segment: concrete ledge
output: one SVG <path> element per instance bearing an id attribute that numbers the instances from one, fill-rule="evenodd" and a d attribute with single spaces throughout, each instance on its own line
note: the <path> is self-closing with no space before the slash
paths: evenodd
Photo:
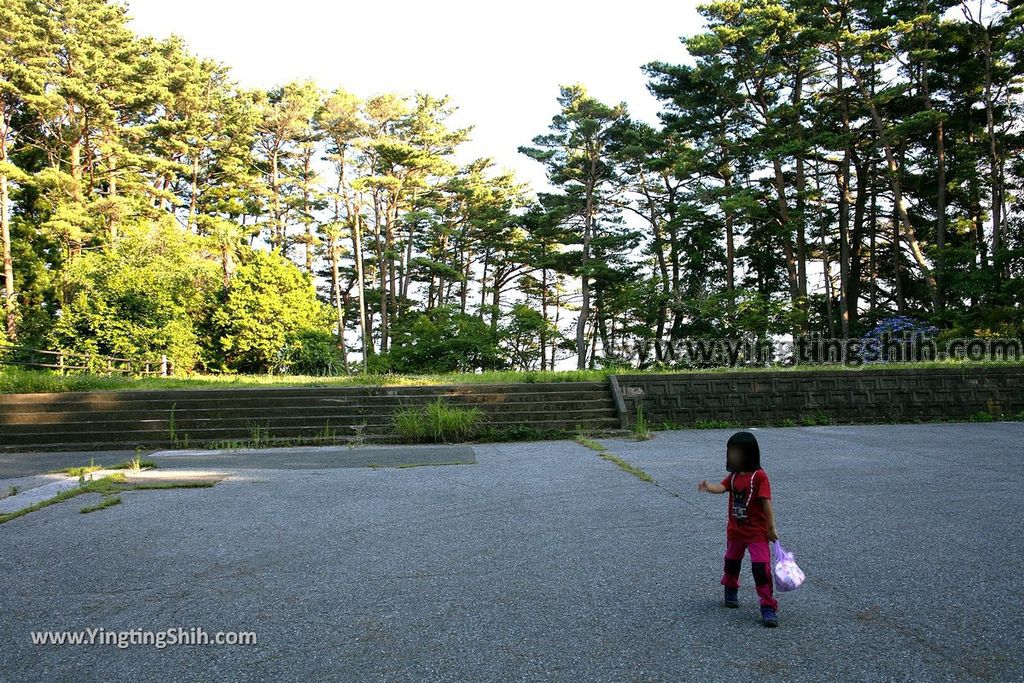
<path id="1" fill-rule="evenodd" d="M 398 445 L 394 446 L 342 447 L 337 446 L 218 450 L 214 449 L 201 449 L 156 451 L 147 457 L 157 463 L 159 470 L 205 468 L 216 470 L 249 469 L 324 469 L 370 467 L 407 467 L 437 465 L 476 464 L 473 448 L 468 445 Z"/>

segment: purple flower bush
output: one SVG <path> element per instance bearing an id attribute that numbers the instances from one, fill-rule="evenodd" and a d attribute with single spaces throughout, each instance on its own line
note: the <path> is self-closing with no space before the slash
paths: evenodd
<path id="1" fill-rule="evenodd" d="M 923 342 L 933 342 L 936 338 L 939 331 L 937 327 L 911 317 L 903 316 L 882 319 L 871 331 L 861 337 L 863 353 L 862 358 L 866 363 L 882 363 L 889 362 L 889 357 L 883 357 L 883 350 L 888 342 L 903 342 L 905 350 L 909 353 L 911 357 L 903 356 L 901 360 L 910 360 L 916 357 L 916 348 L 921 346 Z"/>

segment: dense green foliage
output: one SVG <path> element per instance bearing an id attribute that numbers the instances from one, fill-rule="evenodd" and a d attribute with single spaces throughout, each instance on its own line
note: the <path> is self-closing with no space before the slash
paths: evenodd
<path id="1" fill-rule="evenodd" d="M 461 442 L 476 436 L 481 430 L 486 420 L 486 413 L 481 408 L 448 405 L 443 399 L 439 398 L 426 404 L 404 407 L 395 412 L 392 418 L 395 431 L 405 442 Z"/>
<path id="2" fill-rule="evenodd" d="M 896 314 L 926 321 L 946 334 L 1021 335 L 1024 261 L 1022 96 L 1024 7 L 1019 1 L 885 0 L 719 0 L 702 7 L 706 29 L 683 40 L 679 64 L 654 63 L 643 67 L 652 93 L 664 104 L 658 122 L 637 122 L 624 106 L 599 103 L 580 85 L 563 86 L 550 130 L 521 151 L 545 166 L 552 189 L 536 196 L 485 158 L 460 167 L 452 159 L 470 131 L 449 125 L 454 106 L 444 97 L 384 94 L 365 99 L 302 81 L 263 91 L 238 87 L 226 67 L 192 55 L 180 40 L 138 37 L 127 26 L 126 9 L 107 0 L 5 0 L 0 7 L 0 235 L 6 339 L 25 345 L 133 357 L 168 355 L 176 369 L 333 375 L 358 370 L 430 372 L 550 369 L 573 357 L 579 369 L 615 366 L 614 349 L 653 339 L 806 333 L 855 338 Z"/>
<path id="3" fill-rule="evenodd" d="M 689 304 L 723 293 L 766 301 L 758 305 L 780 328 L 854 337 L 891 314 L 915 314 L 954 334 L 1022 334 L 1022 240 L 1021 91 L 1024 6 L 1019 3 L 932 1 L 811 2 L 806 0 L 749 0 L 711 3 L 703 8 L 709 31 L 684 41 L 695 65 L 648 64 L 652 92 L 664 102 L 663 129 L 653 132 L 641 127 L 633 134 L 642 146 L 652 136 L 657 155 L 640 152 L 634 180 L 642 189 L 661 179 L 660 200 L 645 203 L 662 224 L 668 243 L 690 242 L 679 258 L 669 246 L 666 261 L 684 266 L 681 280 L 661 274 L 663 297 Z M 696 256 L 707 273 L 694 283 L 688 262 Z M 698 330 L 706 318 L 693 315 L 681 324 Z M 727 300 L 726 321 L 731 320 L 733 303 Z M 825 282 L 814 292 L 813 280 Z"/>

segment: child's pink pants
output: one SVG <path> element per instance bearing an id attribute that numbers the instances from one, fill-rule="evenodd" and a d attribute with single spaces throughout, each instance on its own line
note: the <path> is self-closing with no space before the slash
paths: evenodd
<path id="1" fill-rule="evenodd" d="M 770 566 L 771 559 L 768 541 L 752 541 L 728 540 L 724 562 L 724 573 L 721 581 L 722 585 L 731 588 L 738 588 L 741 565 L 746 549 L 750 551 L 751 567 L 756 589 L 761 607 L 777 608 L 777 602 L 773 597 L 772 581 Z"/>

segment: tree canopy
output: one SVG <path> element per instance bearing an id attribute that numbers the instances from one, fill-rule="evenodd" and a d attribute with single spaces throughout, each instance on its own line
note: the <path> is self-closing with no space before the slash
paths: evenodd
<path id="1" fill-rule="evenodd" d="M 180 38 L 154 39 L 130 31 L 126 8 L 108 0 L 6 0 L 0 7 L 0 241 L 3 247 L 4 332 L 9 343 L 118 355 L 169 355 L 177 370 L 346 372 L 356 370 L 401 371 L 584 368 L 621 362 L 613 350 L 641 342 L 714 336 L 815 334 L 857 338 L 892 316 L 916 318 L 948 335 L 1023 335 L 1024 145 L 1021 84 L 1024 79 L 1024 2 L 936 0 L 715 0 L 701 7 L 705 28 L 682 39 L 678 63 L 649 63 L 639 73 L 662 106 L 657 121 L 637 121 L 623 104 L 600 103 L 580 84 L 565 84 L 557 94 L 550 127 L 519 150 L 545 167 L 550 186 L 535 194 L 488 158 L 456 164 L 457 152 L 473 131 L 453 125 L 454 102 L 425 92 L 358 96 L 339 87 L 298 80 L 264 91 L 240 87 L 227 66 L 196 56 Z M 672 364 L 659 352 L 638 362 Z"/>

